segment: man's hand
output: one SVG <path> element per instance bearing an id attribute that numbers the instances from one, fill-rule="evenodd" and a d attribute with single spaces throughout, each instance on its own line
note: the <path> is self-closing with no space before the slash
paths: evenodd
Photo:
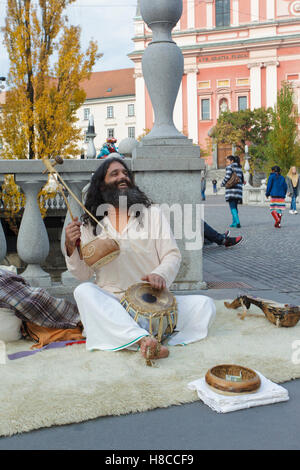
<path id="1" fill-rule="evenodd" d="M 140 280 L 148 282 L 151 286 L 152 287 L 159 290 L 166 288 L 166 282 L 164 278 L 159 275 L 155 274 L 150 274 L 146 275 Z"/>
<path id="2" fill-rule="evenodd" d="M 81 234 L 80 230 L 81 222 L 78 221 L 78 217 L 76 217 L 71 223 L 66 226 L 65 233 L 65 243 L 68 257 L 69 256 L 71 256 L 77 246 L 76 243 L 80 238 Z"/>

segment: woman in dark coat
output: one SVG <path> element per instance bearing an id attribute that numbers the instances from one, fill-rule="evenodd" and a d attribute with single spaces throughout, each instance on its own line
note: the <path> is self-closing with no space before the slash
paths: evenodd
<path id="1" fill-rule="evenodd" d="M 226 159 L 227 166 L 226 167 L 226 174 L 220 186 L 224 187 L 231 177 L 234 171 L 239 178 L 240 182 L 231 188 L 225 188 L 225 199 L 229 204 L 230 209 L 232 216 L 232 223 L 229 227 L 241 227 L 239 218 L 238 209 L 238 204 L 242 204 L 243 194 L 243 190 L 244 178 L 242 169 L 239 161 L 239 157 L 236 157 L 230 154 Z"/>

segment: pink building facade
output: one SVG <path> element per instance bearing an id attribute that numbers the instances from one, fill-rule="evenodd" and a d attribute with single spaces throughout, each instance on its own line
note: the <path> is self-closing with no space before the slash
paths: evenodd
<path id="1" fill-rule="evenodd" d="M 295 101 L 300 109 L 300 0 L 183 0 L 183 15 L 173 31 L 173 39 L 181 49 L 184 57 L 184 74 L 174 110 L 174 121 L 177 128 L 202 147 L 206 147 L 209 131 L 215 124 L 220 113 L 224 110 L 236 111 L 242 109 L 275 106 L 277 94 L 283 80 L 289 80 L 293 85 L 295 92 Z M 135 71 L 137 136 L 142 134 L 144 130 L 152 128 L 154 119 L 152 107 L 143 78 L 141 63 L 143 52 L 151 40 L 151 32 L 141 19 L 139 6 L 134 20 L 135 28 L 134 42 L 135 50 L 128 56 L 134 61 Z M 224 167 L 224 162 L 215 146 L 212 155 L 206 159 L 208 166 L 213 168 Z"/>

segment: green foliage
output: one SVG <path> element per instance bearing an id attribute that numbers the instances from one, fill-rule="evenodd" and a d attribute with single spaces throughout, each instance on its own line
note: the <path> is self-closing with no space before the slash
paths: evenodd
<path id="1" fill-rule="evenodd" d="M 282 174 L 286 174 L 291 166 L 299 166 L 300 162 L 300 145 L 298 139 L 298 115 L 293 98 L 293 90 L 291 84 L 287 82 L 282 82 L 282 86 L 277 95 L 277 104 L 272 114 L 272 129 L 268 136 L 268 140 L 265 152 L 267 156 L 267 161 L 264 170 L 269 171 L 274 164 L 281 166 Z"/>
<path id="2" fill-rule="evenodd" d="M 271 129 L 271 125 L 272 109 L 259 108 L 252 110 L 248 109 L 235 112 L 225 112 L 221 114 L 210 136 L 215 139 L 217 143 L 230 144 L 234 144 L 236 148 L 236 155 L 243 155 L 245 152 L 245 145 L 249 145 L 249 152 L 252 158 L 251 161 L 253 167 L 257 169 L 263 168 L 267 158 L 265 151 L 269 133 Z"/>

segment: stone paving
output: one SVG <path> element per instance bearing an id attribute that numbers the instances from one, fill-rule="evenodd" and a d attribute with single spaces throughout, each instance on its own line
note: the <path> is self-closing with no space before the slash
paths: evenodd
<path id="1" fill-rule="evenodd" d="M 288 204 L 284 215 L 281 229 L 275 229 L 272 217 L 268 206 L 263 207 L 257 206 L 248 206 L 240 205 L 239 209 L 241 228 L 230 229 L 232 236 L 241 234 L 244 238 L 242 244 L 226 249 L 215 244 L 204 247 L 203 253 L 204 281 L 211 282 L 229 281 L 243 283 L 248 287 L 228 290 L 228 294 L 250 290 L 254 294 L 280 301 L 296 302 L 300 304 L 300 245 L 299 241 L 300 221 L 300 213 L 296 215 L 289 214 L 289 208 Z M 208 196 L 205 202 L 205 219 L 213 228 L 222 233 L 228 228 L 231 221 L 231 216 L 228 205 L 225 201 L 223 196 Z M 216 289 L 208 289 L 206 292 L 215 298 Z M 221 296 L 224 298 L 224 289 Z"/>

